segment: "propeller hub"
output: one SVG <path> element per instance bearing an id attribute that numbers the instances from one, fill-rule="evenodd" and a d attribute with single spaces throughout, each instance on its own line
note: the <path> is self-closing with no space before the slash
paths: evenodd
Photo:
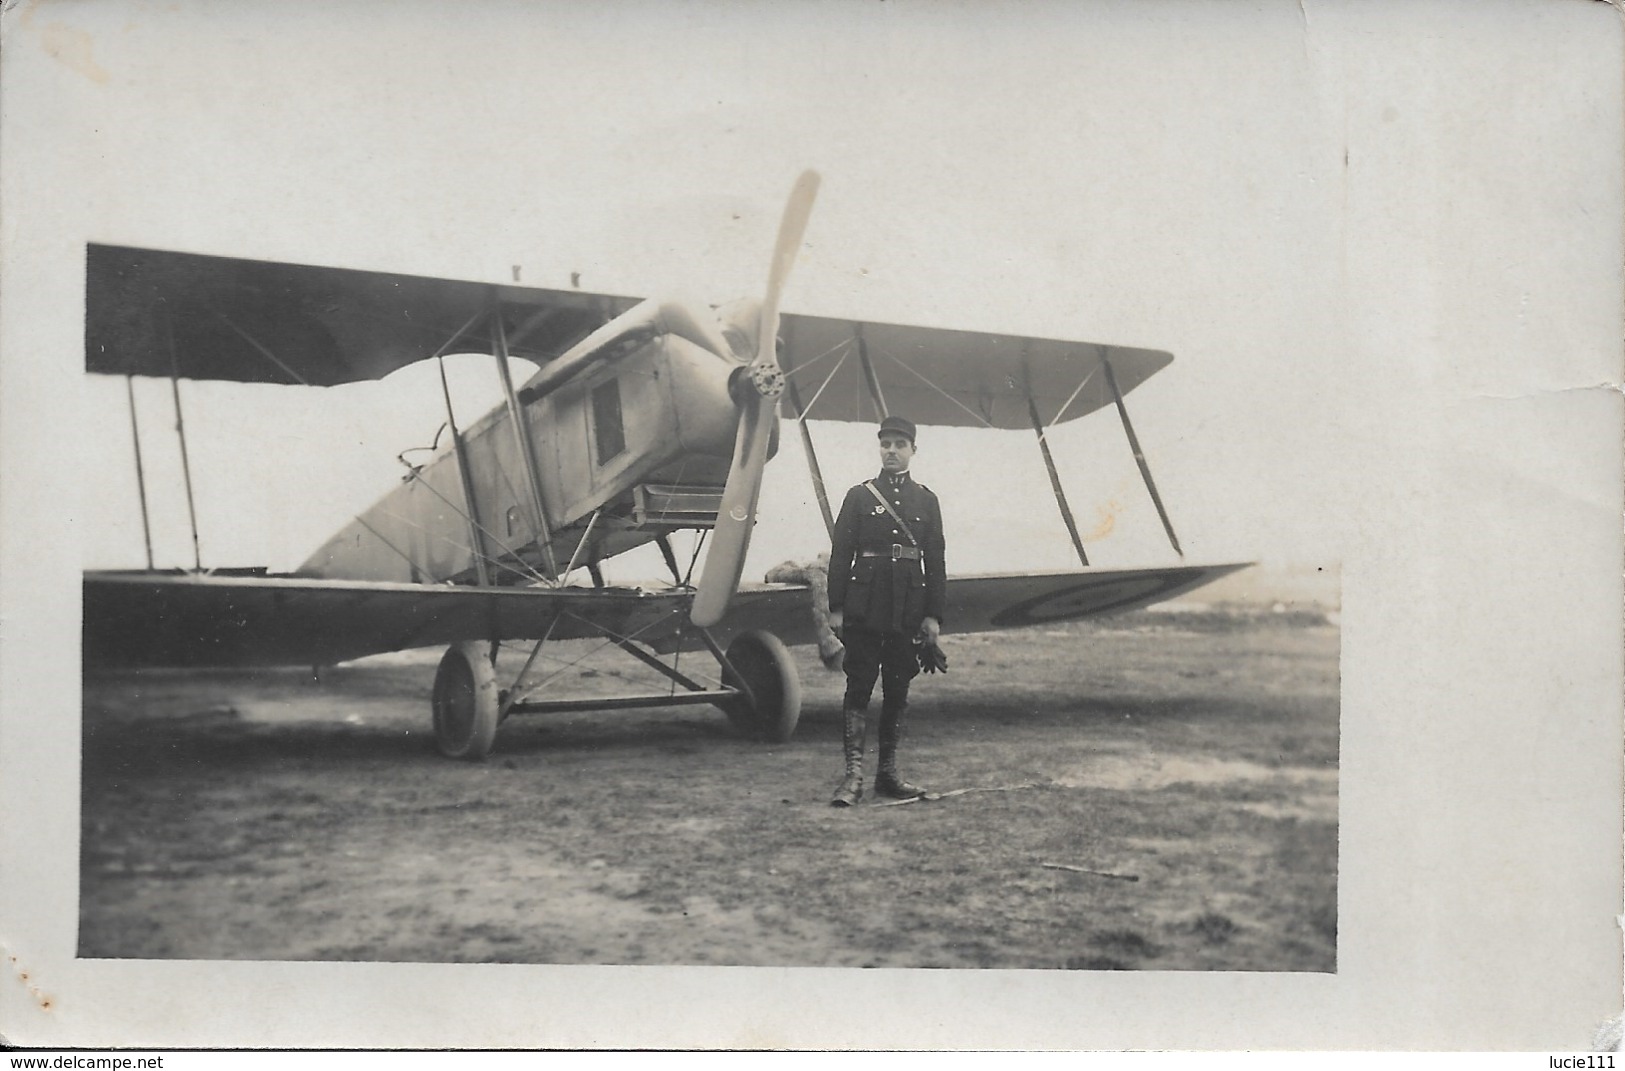
<path id="1" fill-rule="evenodd" d="M 748 366 L 747 373 L 756 392 L 764 398 L 777 398 L 783 391 L 785 384 L 785 377 L 783 371 L 775 362 L 768 360 L 756 360 Z"/>

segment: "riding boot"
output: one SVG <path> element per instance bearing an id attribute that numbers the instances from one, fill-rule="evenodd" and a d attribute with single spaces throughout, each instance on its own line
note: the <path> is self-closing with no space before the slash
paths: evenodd
<path id="1" fill-rule="evenodd" d="M 845 768 L 844 777 L 831 801 L 831 805 L 844 807 L 856 804 L 863 794 L 863 761 L 866 742 L 866 709 L 849 705 L 843 710 L 843 741 Z"/>
<path id="2" fill-rule="evenodd" d="M 893 707 L 889 705 L 883 708 L 879 731 L 879 770 L 874 785 L 875 793 L 897 799 L 912 799 L 925 796 L 925 790 L 904 780 L 898 775 L 896 765 L 896 752 L 901 737 L 904 718 L 908 707 L 906 701 Z"/>

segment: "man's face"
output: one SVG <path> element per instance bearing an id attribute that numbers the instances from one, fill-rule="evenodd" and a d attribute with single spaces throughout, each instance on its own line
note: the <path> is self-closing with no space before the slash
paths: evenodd
<path id="1" fill-rule="evenodd" d="M 915 448 L 908 438 L 900 434 L 888 433 L 879 438 L 879 447 L 883 472 L 894 473 L 904 471 L 908 468 L 911 459 L 915 452 Z"/>

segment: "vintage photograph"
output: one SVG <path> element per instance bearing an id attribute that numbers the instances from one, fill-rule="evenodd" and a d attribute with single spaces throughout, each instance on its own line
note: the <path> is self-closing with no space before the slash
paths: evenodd
<path id="1" fill-rule="evenodd" d="M 319 1040 L 396 1044 L 896 1048 L 1183 1044 L 1155 1024 L 1188 1006 L 1187 1045 L 1411 1045 L 1436 1033 L 1488 1046 L 1601 1024 L 1619 949 L 1585 954 L 1546 1004 L 1455 1010 L 1580 926 L 1588 949 L 1617 937 L 1619 659 L 1572 659 L 1579 637 L 1618 632 L 1618 465 L 1575 466 L 1619 433 L 1618 301 L 1619 162 L 1583 117 L 1621 93 L 1539 79 L 1557 48 L 1605 69 L 1574 6 L 1091 4 L 522 4 L 143 8 L 116 1 L 7 8 L 8 49 L 34 49 L 4 88 L 8 143 L 15 175 L 74 172 L 74 195 L 41 194 L 56 223 L 9 237 L 6 343 L 7 427 L 51 401 L 72 416 L 8 441 L 9 541 L 60 514 L 27 570 L 7 562 L 9 674 L 48 646 L 57 660 L 34 716 L 8 691 L 6 766 L 61 797 L 26 834 L 58 845 L 11 879 L 52 894 L 36 949 L 108 1035 L 164 1036 L 139 992 L 193 984 L 256 1007 L 317 1009 L 327 991 L 439 994 L 444 1014 L 413 1014 L 417 996 L 340 1014 Z M 287 1031 L 203 1002 L 183 1034 L 246 1043 Z M 895 1001 L 896 1017 L 864 1027 L 829 1014 L 832 994 Z M 59 999 L 33 967 L 27 1015 Z M 1558 864 L 1584 858 L 1587 880 L 1558 889 Z M 62 488 L 26 494 L 49 459 Z M 1514 89 L 1523 109 L 1484 119 Z M 1559 772 L 1587 791 L 1546 792 Z"/>
<path id="2" fill-rule="evenodd" d="M 1252 563 L 1188 564 L 1130 419 L 1125 394 L 1172 361 L 1164 351 L 780 313 L 781 291 L 804 248 L 820 175 L 805 171 L 790 193 L 761 299 L 711 307 L 95 246 L 87 251 L 86 369 L 98 389 L 123 378 L 130 455 L 144 553 L 156 552 L 140 406 L 166 368 L 191 565 L 86 572 L 80 956 L 519 962 L 1331 971 L 1335 967 L 1337 710 L 1336 568 L 1295 576 L 1260 568 L 1216 603 L 1198 589 Z M 483 350 L 502 399 L 485 414 L 449 407 L 395 454 L 406 473 L 294 569 L 205 564 L 190 454 L 257 451 L 307 395 L 455 352 Z M 1144 481 L 1115 511 L 1155 509 L 1173 565 L 1092 565 L 1048 439 L 1058 422 L 1112 409 L 1126 438 L 1118 464 Z M 993 474 L 972 463 L 974 445 L 1048 474 L 1051 493 L 1018 504 L 1030 540 L 1045 524 L 1078 555 L 1073 569 L 1036 571 L 1016 541 L 953 542 L 958 572 L 947 571 L 947 510 L 911 469 L 917 450 L 944 452 L 932 480 L 963 515 Z M 827 490 L 812 430 L 825 420 L 863 426 L 874 474 L 838 497 Z M 185 422 L 181 382 L 279 383 L 214 434 Z M 810 485 L 823 525 L 756 524 L 763 483 Z M 295 516 L 331 446 L 313 434 L 279 498 Z M 632 586 L 605 576 L 624 554 L 654 543 L 670 574 Z M 277 524 L 265 505 L 230 518 L 203 503 L 215 557 L 244 520 Z M 761 557 L 803 554 L 740 581 L 751 545 Z M 863 909 L 907 890 L 919 904 Z"/>

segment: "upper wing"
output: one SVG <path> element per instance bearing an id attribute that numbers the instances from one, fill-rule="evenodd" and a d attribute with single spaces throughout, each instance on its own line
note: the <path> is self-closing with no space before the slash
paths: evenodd
<path id="1" fill-rule="evenodd" d="M 1114 402 L 1103 364 L 1108 361 L 1119 390 L 1125 394 L 1173 360 L 1168 352 L 1122 346 L 796 315 L 783 317 L 784 366 L 791 379 L 791 402 L 811 419 L 874 422 L 881 418 L 872 399 L 871 381 L 890 411 L 922 424 L 1031 429 L 1030 397 L 1044 425 L 1074 419 Z"/>
<path id="2" fill-rule="evenodd" d="M 438 352 L 467 328 L 453 352 L 491 352 L 490 325 L 481 314 L 500 307 L 513 355 L 542 359 L 557 355 L 638 300 L 623 296 L 481 283 L 91 244 L 87 248 L 86 303 L 86 368 L 89 372 L 325 386 L 379 377 Z"/>
<path id="3" fill-rule="evenodd" d="M 86 248 L 86 370 L 97 373 L 325 385 L 377 378 L 438 352 L 493 352 L 492 326 L 484 314 L 499 308 L 511 353 L 544 363 L 639 301 L 635 297 L 444 279 L 94 244 Z M 783 365 L 791 375 L 792 400 L 817 419 L 864 421 L 878 419 L 868 386 L 871 377 L 892 410 L 921 423 L 1016 428 L 1030 428 L 1029 395 L 1045 424 L 1074 418 L 1112 402 L 1102 365 L 1107 359 L 1124 393 L 1173 360 L 1166 352 L 1118 346 L 788 314 L 782 318 Z"/>
<path id="4" fill-rule="evenodd" d="M 610 632 L 667 652 L 701 648 L 703 641 L 687 620 L 694 593 L 682 590 L 500 588 L 169 573 L 90 572 L 84 578 L 84 658 L 88 665 L 318 665 L 413 647 L 446 645 L 472 639 L 591 638 Z M 974 632 L 1047 623 L 1136 608 L 1182 594 L 1245 566 L 1225 564 L 958 577 L 948 579 L 945 632 Z M 720 644 L 742 631 L 766 628 L 791 646 L 816 641 L 809 588 L 798 585 L 743 585 L 723 622 L 711 632 Z"/>

